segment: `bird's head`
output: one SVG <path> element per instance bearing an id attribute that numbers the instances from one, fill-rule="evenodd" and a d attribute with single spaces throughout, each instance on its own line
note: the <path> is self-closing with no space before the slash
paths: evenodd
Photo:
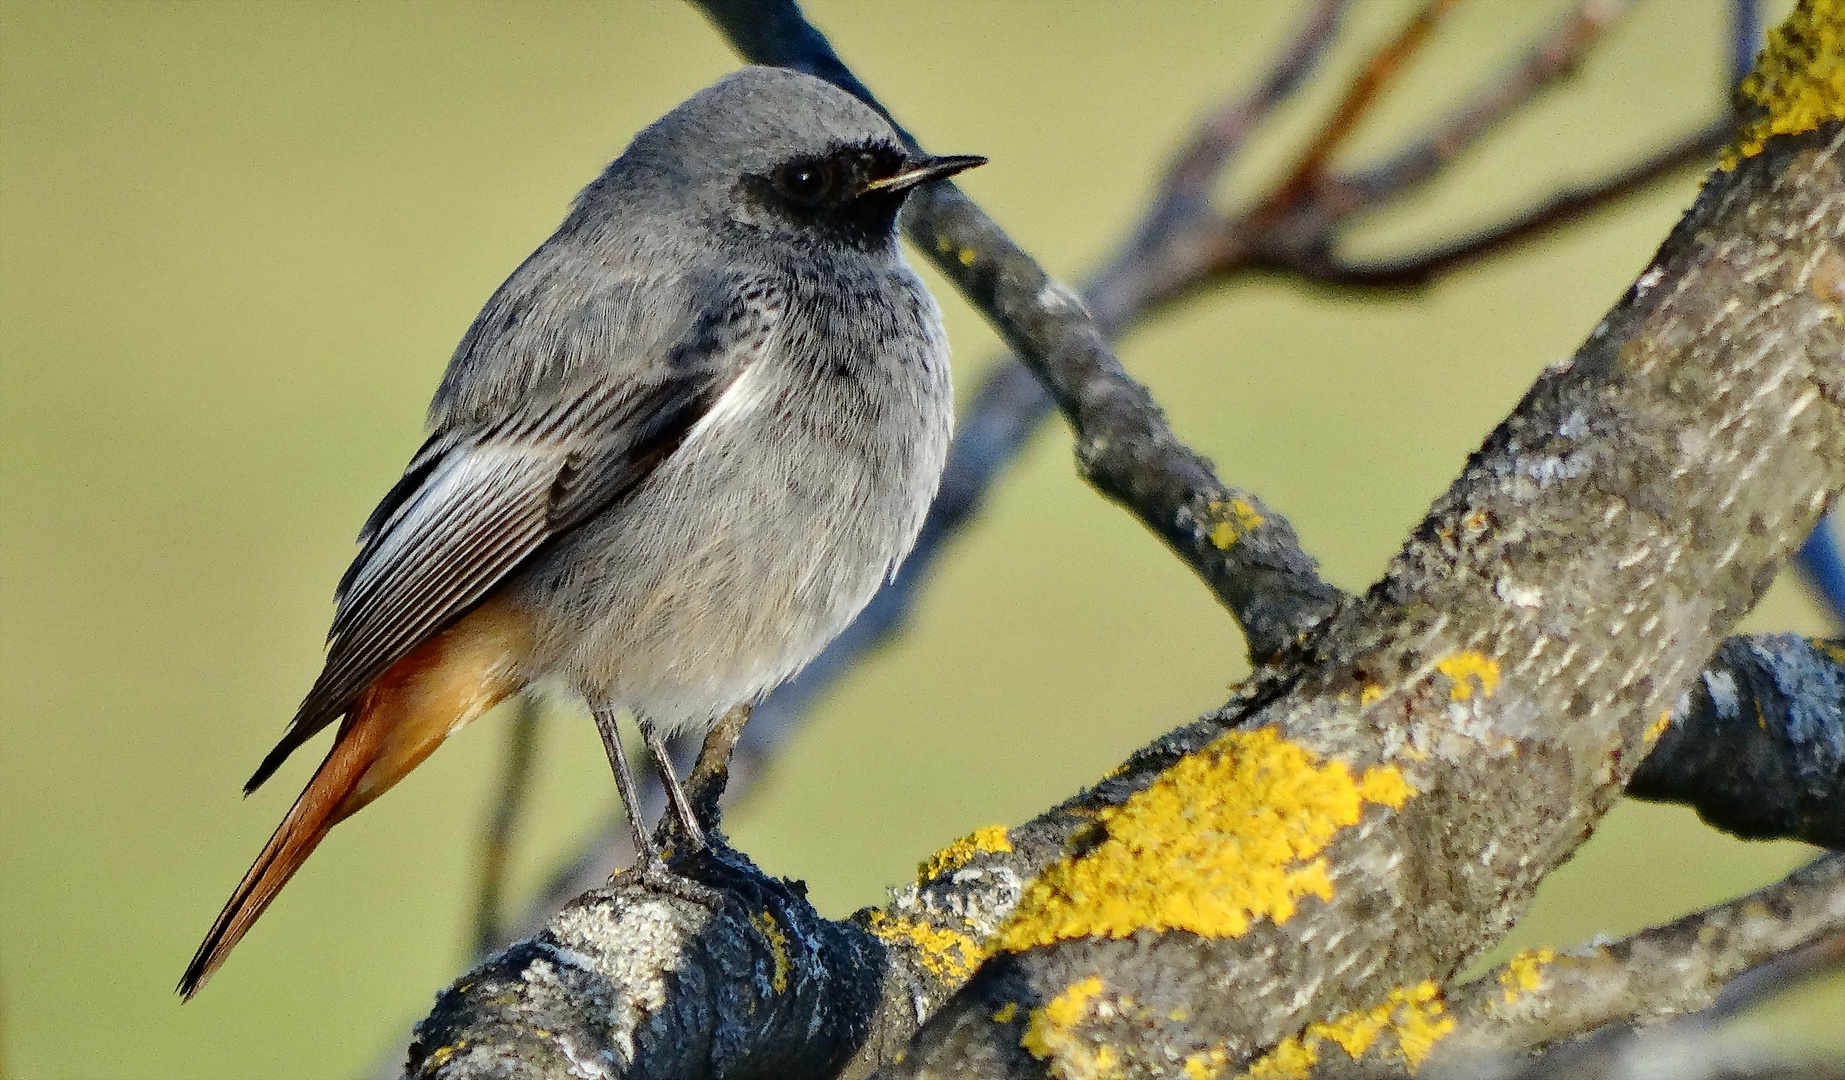
<path id="1" fill-rule="evenodd" d="M 716 232 L 805 245 L 841 243 L 857 247 L 888 247 L 894 240 L 897 215 L 907 195 L 919 184 L 950 176 L 985 162 L 980 156 L 926 156 L 909 151 L 884 117 L 858 99 L 821 79 L 786 69 L 750 66 L 731 74 L 699 92 L 642 132 L 583 198 L 592 201 L 600 188 L 641 202 L 653 211 L 685 216 L 714 227 Z"/>

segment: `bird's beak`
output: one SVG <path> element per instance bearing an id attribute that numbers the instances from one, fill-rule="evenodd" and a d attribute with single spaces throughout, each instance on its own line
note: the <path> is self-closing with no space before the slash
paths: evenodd
<path id="1" fill-rule="evenodd" d="M 867 183 L 861 190 L 861 194 L 876 192 L 904 192 L 919 184 L 944 178 L 986 163 L 988 159 L 975 155 L 950 155 L 926 158 L 910 163 L 902 170 L 890 176 Z"/>

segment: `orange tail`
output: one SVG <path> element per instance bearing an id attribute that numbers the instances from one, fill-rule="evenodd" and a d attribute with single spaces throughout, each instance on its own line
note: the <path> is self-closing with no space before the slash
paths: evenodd
<path id="1" fill-rule="evenodd" d="M 530 647 L 529 623 L 505 604 L 489 601 L 391 667 L 364 692 L 341 723 L 333 747 L 230 898 L 185 971 L 177 990 L 189 1000 L 204 984 L 334 825 L 370 803 L 424 760 L 447 737 L 523 686 L 514 673 Z"/>

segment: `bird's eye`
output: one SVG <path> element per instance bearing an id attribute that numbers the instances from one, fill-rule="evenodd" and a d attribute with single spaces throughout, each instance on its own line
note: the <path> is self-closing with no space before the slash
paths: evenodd
<path id="1" fill-rule="evenodd" d="M 820 202 L 829 194 L 833 186 L 832 170 L 826 164 L 811 162 L 798 162 L 782 166 L 775 171 L 773 178 L 776 187 L 786 196 L 796 202 L 810 205 Z"/>

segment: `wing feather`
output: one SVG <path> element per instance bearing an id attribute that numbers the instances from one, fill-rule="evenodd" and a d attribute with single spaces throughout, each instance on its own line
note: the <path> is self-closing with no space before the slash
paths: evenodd
<path id="1" fill-rule="evenodd" d="M 544 405 L 524 404 L 494 424 L 440 429 L 422 447 L 360 532 L 361 551 L 341 581 L 325 666 L 280 741 L 245 786 L 254 791 L 299 745 L 346 712 L 365 689 L 399 660 L 451 625 L 556 536 L 616 503 L 668 456 L 762 345 L 780 308 L 779 293 L 758 283 L 742 289 L 733 282 L 705 309 L 712 314 L 693 321 L 677 340 L 657 348 L 652 364 L 633 363 L 630 379 L 599 379 L 570 393 L 552 393 Z"/>

